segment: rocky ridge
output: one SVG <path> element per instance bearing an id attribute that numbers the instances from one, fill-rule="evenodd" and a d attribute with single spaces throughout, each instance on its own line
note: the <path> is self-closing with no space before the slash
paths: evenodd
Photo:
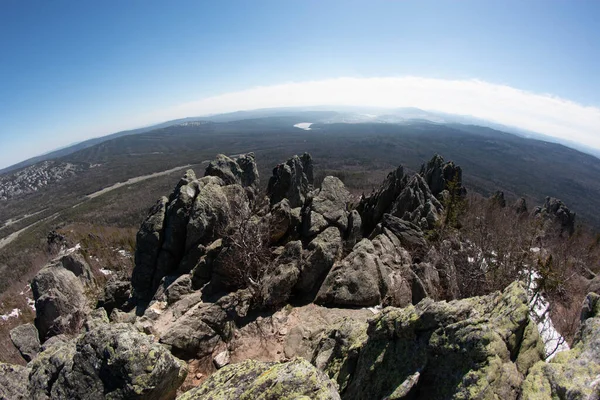
<path id="1" fill-rule="evenodd" d="M 264 202 L 258 191 L 258 174 L 253 153 L 234 158 L 218 155 L 200 179 L 189 169 L 168 197 L 163 197 L 153 206 L 138 232 L 134 271 L 130 282 L 114 279 L 100 289 L 83 256 L 76 253 L 61 258 L 40 271 L 32 283 L 36 306 L 36 324 L 15 329 L 14 342 L 29 363 L 24 367 L 1 364 L 0 395 L 9 398 L 57 399 L 64 398 L 124 399 L 299 398 L 334 399 L 597 398 L 600 393 L 596 377 L 600 374 L 598 295 L 589 294 L 582 313 L 582 326 L 574 348 L 545 363 L 544 345 L 530 314 L 530 301 L 525 285 L 517 281 L 503 290 L 486 296 L 457 300 L 454 266 L 440 262 L 439 251 L 427 241 L 427 232 L 440 224 L 450 198 L 465 195 L 461 169 L 437 156 L 423 166 L 419 174 L 408 175 L 401 166 L 389 174 L 379 189 L 359 200 L 353 197 L 338 178 L 326 177 L 318 187 L 314 181 L 312 158 L 307 154 L 293 157 L 273 170 Z M 571 216 L 570 210 L 547 201 L 546 213 Z"/>

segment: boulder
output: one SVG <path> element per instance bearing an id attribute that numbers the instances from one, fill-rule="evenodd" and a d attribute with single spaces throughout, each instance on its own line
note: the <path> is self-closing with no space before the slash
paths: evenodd
<path id="1" fill-rule="evenodd" d="M 294 219 L 291 208 L 287 199 L 283 199 L 282 201 L 272 206 L 268 217 L 270 236 L 270 243 L 277 243 L 287 235 L 293 225 Z"/>
<path id="2" fill-rule="evenodd" d="M 27 400 L 31 399 L 27 384 L 30 369 L 22 366 L 0 363 L 0 398 L 8 400 Z"/>
<path id="3" fill-rule="evenodd" d="M 259 177 L 258 170 L 256 165 L 254 153 L 249 153 L 234 159 L 221 154 L 217 155 L 216 159 L 210 162 L 205 171 L 205 176 L 214 176 L 219 178 L 227 185 L 237 184 L 246 187 L 253 187 L 258 185 L 259 181 Z"/>
<path id="4" fill-rule="evenodd" d="M 139 333 L 131 324 L 121 324 L 111 325 L 107 324 L 98 327 L 81 336 L 74 342 L 58 344 L 48 349 L 33 361 L 29 385 L 32 399 L 62 398 L 67 399 L 172 399 L 187 374 L 185 363 L 172 356 L 163 346 L 153 342 L 152 337 Z"/>
<path id="5" fill-rule="evenodd" d="M 412 295 L 410 285 L 406 277 L 410 275 L 410 255 L 401 246 L 397 238 L 391 232 L 387 231 L 377 236 L 372 240 L 364 239 L 355 246 L 351 253 L 341 261 L 335 264 L 327 276 L 320 289 L 315 300 L 316 303 L 332 306 L 357 307 L 373 306 L 383 303 L 404 306 L 411 303 Z"/>
<path id="6" fill-rule="evenodd" d="M 70 271 L 59 265 L 50 265 L 39 271 L 32 281 L 31 286 L 35 302 L 36 312 L 35 324 L 42 342 L 52 336 L 64 333 L 69 334 L 77 333 L 82 326 L 89 309 L 84 287 L 79 279 Z"/>
<path id="7" fill-rule="evenodd" d="M 267 194 L 269 196 L 271 205 L 275 205 L 285 198 L 287 198 L 291 208 L 301 207 L 304 203 L 307 194 L 311 189 L 313 182 L 313 170 L 311 157 L 306 153 L 300 157 L 296 155 L 289 159 L 284 164 L 280 164 L 274 168 L 273 174 L 268 183 Z"/>
<path id="8" fill-rule="evenodd" d="M 313 239 L 307 246 L 307 255 L 301 265 L 300 275 L 297 283 L 295 289 L 304 293 L 311 293 L 313 289 L 318 288 L 334 264 L 341 255 L 342 247 L 342 239 L 338 228 L 334 227 L 329 227 Z"/>
<path id="9" fill-rule="evenodd" d="M 427 399 L 455 399 L 486 398 L 517 399 L 524 376 L 535 362 L 542 359 L 543 344 L 529 316 L 529 301 L 526 289 L 522 283 L 514 283 L 504 291 L 485 296 L 446 303 L 425 299 L 417 305 L 400 309 L 389 307 L 370 320 L 365 332 L 358 326 L 335 327 L 325 332 L 313 356 L 313 362 L 337 382 L 344 399 L 400 398 Z"/>
<path id="10" fill-rule="evenodd" d="M 251 360 L 229 365 L 219 370 L 200 385 L 179 397 L 178 400 L 223 399 L 258 400 L 276 399 L 287 400 L 297 399 L 330 400 L 340 399 L 334 384 L 328 377 L 304 359 L 299 358 L 283 363 L 273 363 Z"/>
<path id="11" fill-rule="evenodd" d="M 384 214 L 382 221 L 382 227 L 389 229 L 399 240 L 401 244 L 405 249 L 409 250 L 414 257 L 422 258 L 427 251 L 427 243 L 421 230 L 417 225 L 394 216 L 390 214 Z"/>
<path id="12" fill-rule="evenodd" d="M 103 293 L 98 300 L 96 307 L 103 307 L 109 315 L 114 309 L 121 309 L 126 305 L 131 294 L 131 285 L 129 281 L 117 279 L 110 279 L 106 284 Z"/>
<path id="13" fill-rule="evenodd" d="M 30 323 L 20 325 L 14 328 L 10 331 L 10 337 L 13 343 L 23 357 L 27 362 L 31 361 L 41 350 L 41 346 L 38 332 L 34 324 Z"/>
<path id="14" fill-rule="evenodd" d="M 412 222 L 424 230 L 432 229 L 436 226 L 443 208 L 441 204 L 432 193 L 426 183 L 421 176 L 417 174 L 412 177 L 395 200 L 390 209 L 389 213 L 406 221 Z"/>
<path id="15" fill-rule="evenodd" d="M 59 262 L 66 269 L 70 271 L 81 280 L 82 284 L 86 287 L 90 288 L 94 287 L 96 283 L 93 274 L 92 269 L 86 261 L 83 255 L 77 252 L 72 253 L 62 257 Z"/>
<path id="16" fill-rule="evenodd" d="M 351 199 L 351 195 L 345 187 L 342 181 L 335 177 L 327 175 L 324 179 L 319 190 L 313 196 L 311 204 L 311 211 L 315 212 L 323 216 L 328 223 L 339 227 L 344 233 L 348 226 L 348 205 Z"/>
<path id="17" fill-rule="evenodd" d="M 261 291 L 261 297 L 265 306 L 279 306 L 285 304 L 290 297 L 293 289 L 297 282 L 300 274 L 300 265 L 302 262 L 302 245 L 300 241 L 294 241 L 287 243 L 282 253 L 273 263 L 273 267 L 269 268 L 262 284 Z"/>

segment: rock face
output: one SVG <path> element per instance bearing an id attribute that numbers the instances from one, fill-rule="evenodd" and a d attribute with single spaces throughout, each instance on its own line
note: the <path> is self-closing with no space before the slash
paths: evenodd
<path id="1" fill-rule="evenodd" d="M 17 348 L 25 360 L 29 362 L 40 352 L 41 346 L 37 329 L 32 323 L 26 323 L 28 324 L 21 325 L 14 328 L 10 331 L 10 337 L 13 343 Z"/>
<path id="2" fill-rule="evenodd" d="M 0 398 L 8 400 L 26 400 L 31 399 L 27 385 L 27 381 L 30 370 L 31 369 L 17 365 L 12 365 L 0 363 Z"/>
<path id="3" fill-rule="evenodd" d="M 462 169 L 454 164 L 453 162 L 444 162 L 444 158 L 439 155 L 435 155 L 429 162 L 421 166 L 420 175 L 422 176 L 429 187 L 432 193 L 436 197 L 444 191 L 449 189 L 449 184 L 454 184 L 459 192 L 463 194 L 464 188 L 462 188 Z"/>
<path id="4" fill-rule="evenodd" d="M 598 383 L 598 377 L 600 373 L 600 296 L 592 292 L 586 298 L 582 312 L 582 323 L 574 344 L 571 350 L 558 353 L 549 363 L 539 362 L 533 366 L 523 385 L 523 399 L 527 400 L 532 399 L 557 398 L 566 399 L 597 399 L 600 395 L 600 387 Z"/>
<path id="5" fill-rule="evenodd" d="M 309 154 L 306 153 L 299 157 L 294 156 L 284 163 L 275 167 L 273 171 L 273 175 L 268 182 L 267 193 L 270 199 L 271 205 L 277 204 L 286 197 L 291 208 L 303 206 L 306 195 L 311 189 L 313 182 L 313 169 L 312 160 Z"/>
<path id="6" fill-rule="evenodd" d="M 411 303 L 412 298 L 411 283 L 413 276 L 410 266 L 411 262 L 410 255 L 403 249 L 395 235 L 388 231 L 378 235 L 372 240 L 364 239 L 355 246 L 352 252 L 341 261 L 335 264 L 327 276 L 317 295 L 316 303 L 335 306 L 350 307 L 374 306 L 382 303 L 403 306 Z"/>
<path id="7" fill-rule="evenodd" d="M 547 197 L 543 206 L 535 208 L 533 214 L 558 223 L 562 231 L 569 235 L 573 234 L 575 227 L 575 220 L 576 214 L 570 211 L 566 205 L 561 201 L 555 198 Z"/>
<path id="8" fill-rule="evenodd" d="M 254 155 L 250 153 L 233 159 L 221 154 L 207 166 L 204 178 L 197 179 L 193 170 L 188 170 L 185 175 L 179 182 L 170 196 L 161 198 L 149 213 L 138 232 L 132 285 L 135 298 L 143 305 L 148 303 L 153 297 L 164 277 L 172 275 L 177 276 L 191 271 L 204 254 L 205 247 L 218 238 L 237 216 L 249 212 L 250 201 L 254 198 L 258 181 L 258 175 Z"/>
<path id="9" fill-rule="evenodd" d="M 112 279 L 107 282 L 103 293 L 98 300 L 97 307 L 103 307 L 109 315 L 115 307 L 116 308 L 120 309 L 124 307 L 130 297 L 131 291 L 131 285 L 129 281 L 116 279 Z"/>
<path id="10" fill-rule="evenodd" d="M 390 173 L 378 191 L 362 199 L 358 207 L 358 211 L 361 216 L 363 227 L 363 234 L 367 237 L 381 220 L 384 214 L 387 213 L 414 224 L 423 230 L 433 229 L 440 218 L 443 208 L 441 204 L 429 188 L 427 183 L 422 176 L 417 174 L 409 177 L 405 174 L 402 167 L 398 167 L 394 172 Z"/>
<path id="11" fill-rule="evenodd" d="M 515 282 L 503 292 L 483 297 L 450 302 L 434 302 L 429 299 L 402 309 L 386 308 L 368 323 L 368 327 L 344 324 L 325 332 L 313 355 L 313 362 L 339 384 L 343 399 L 401 398 L 422 399 L 447 399 L 488 398 L 517 399 L 525 374 L 543 355 L 543 346 L 534 324 L 529 318 L 528 298 L 524 286 Z"/>
<path id="12" fill-rule="evenodd" d="M 340 399 L 333 382 L 324 374 L 302 358 L 298 358 L 285 363 L 270 363 L 250 360 L 224 367 L 207 379 L 203 384 L 179 397 L 180 400 L 221 399 L 259 400 L 276 399 L 287 400 L 298 399 L 331 400 Z"/>
<path id="13" fill-rule="evenodd" d="M 29 383 L 30 398 L 37 400 L 53 398 L 78 399 L 169 399 L 175 398 L 175 392 L 187 375 L 185 364 L 171 355 L 165 348 L 153 342 L 152 338 L 139 332 L 130 324 L 105 325 L 92 329 L 74 342 L 59 342 L 43 352 L 32 362 Z"/>
<path id="14" fill-rule="evenodd" d="M 36 310 L 35 324 L 39 333 L 40 339 L 44 341 L 52 336 L 64 333 L 77 333 L 81 327 L 88 311 L 88 300 L 84 294 L 85 290 L 81 280 L 71 271 L 63 267 L 59 262 L 43 268 L 34 278 L 31 284 Z"/>

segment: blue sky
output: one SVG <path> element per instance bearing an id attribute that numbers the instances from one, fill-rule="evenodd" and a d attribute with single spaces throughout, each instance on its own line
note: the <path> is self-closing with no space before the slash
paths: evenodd
<path id="1" fill-rule="evenodd" d="M 262 86 L 283 85 L 291 82 L 324 81 L 340 78 L 417 77 L 442 81 L 480 81 L 539 95 L 547 94 L 576 104 L 588 123 L 583 129 L 590 136 L 600 124 L 597 112 L 600 105 L 600 28 L 597 22 L 600 12 L 599 1 L 346 1 L 138 1 L 39 1 L 3 0 L 0 5 L 0 167 L 76 141 L 156 122 L 158 118 L 211 109 L 178 106 Z M 563 109 L 566 124 L 572 110 Z M 180 110 L 171 114 L 163 110 Z"/>

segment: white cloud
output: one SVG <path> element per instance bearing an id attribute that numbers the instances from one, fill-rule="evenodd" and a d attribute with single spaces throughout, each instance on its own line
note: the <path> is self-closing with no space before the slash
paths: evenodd
<path id="1" fill-rule="evenodd" d="M 494 84 L 478 80 L 448 80 L 413 77 L 384 77 L 380 78 L 343 78 L 304 82 L 297 82 L 258 87 L 208 98 L 174 107 L 153 113 L 146 121 L 157 122 L 176 118 L 234 111 L 275 107 L 329 105 L 387 107 L 414 107 L 435 111 L 472 116 L 573 141 L 596 148 L 600 148 L 600 108 L 586 106 L 548 94 L 537 94 L 502 85 Z"/>

